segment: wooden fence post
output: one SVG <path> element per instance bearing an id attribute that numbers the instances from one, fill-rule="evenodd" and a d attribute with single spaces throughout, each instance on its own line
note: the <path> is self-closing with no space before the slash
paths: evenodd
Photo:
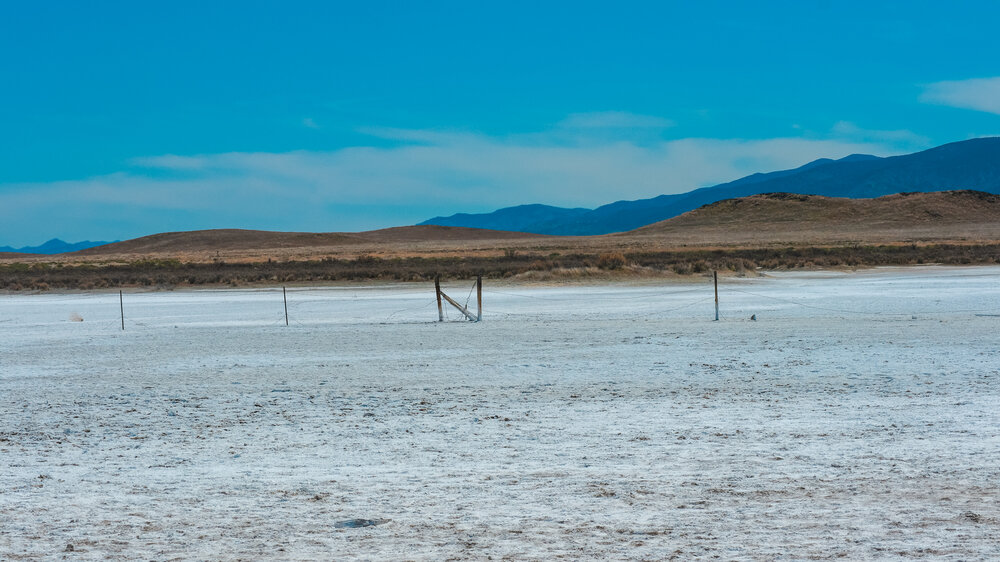
<path id="1" fill-rule="evenodd" d="M 435 290 L 436 294 L 437 304 L 439 315 L 439 322 L 443 322 L 444 320 L 443 310 L 439 277 L 440 276 L 435 276 Z"/>
<path id="2" fill-rule="evenodd" d="M 120 291 L 120 301 L 121 323 L 121 327 L 124 332 L 125 329 L 124 319 L 123 298 L 123 294 L 121 290 Z"/>
<path id="3" fill-rule="evenodd" d="M 482 320 L 482 277 L 480 274 L 477 278 L 477 322 Z"/>
<path id="4" fill-rule="evenodd" d="M 284 309 L 286 326 L 290 325 L 289 324 L 288 315 L 287 304 L 287 300 L 286 289 L 283 285 L 283 293 Z"/>

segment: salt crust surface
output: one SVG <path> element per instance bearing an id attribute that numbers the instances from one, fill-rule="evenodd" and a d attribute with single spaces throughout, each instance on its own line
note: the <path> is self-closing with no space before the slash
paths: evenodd
<path id="1" fill-rule="evenodd" d="M 720 288 L 722 319 L 715 323 L 709 282 L 652 287 L 494 288 L 487 282 L 483 323 L 439 322 L 427 285 L 289 290 L 290 326 L 285 328 L 280 290 L 179 291 L 125 294 L 126 331 L 120 331 L 117 294 L 0 295 L 0 559 L 528 559 L 790 559 L 869 558 L 998 559 L 1000 546 L 1000 268 L 918 268 L 776 274 L 760 279 L 724 279 Z M 470 286 L 451 282 L 447 292 L 464 303 Z M 370 520 L 378 525 L 336 527 L 351 519 Z"/>

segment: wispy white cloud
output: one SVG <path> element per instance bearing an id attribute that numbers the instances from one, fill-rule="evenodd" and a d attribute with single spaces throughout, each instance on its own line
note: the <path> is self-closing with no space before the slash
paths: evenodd
<path id="1" fill-rule="evenodd" d="M 654 146 L 641 146 L 627 142 L 590 143 L 544 146 L 482 135 L 402 131 L 393 138 L 420 141 L 390 148 L 352 147 L 330 152 L 232 153 L 184 157 L 143 158 L 144 166 L 180 171 L 201 170 L 201 181 L 252 178 L 287 186 L 290 191 L 309 187 L 325 194 L 330 202 L 373 204 L 387 201 L 412 202 L 438 198 L 449 206 L 470 205 L 480 207 L 539 201 L 557 204 L 595 206 L 617 198 L 634 198 L 681 192 L 755 172 L 793 167 L 816 158 L 844 156 L 854 152 L 892 153 L 885 143 L 787 138 L 757 140 L 696 138 L 665 141 Z"/>
<path id="2" fill-rule="evenodd" d="M 414 223 L 439 214 L 488 211 L 505 206 L 536 202 L 558 205 L 591 207 L 622 199 L 634 199 L 681 192 L 734 179 L 755 172 L 791 168 L 821 157 L 837 158 L 858 152 L 887 155 L 901 152 L 897 141 L 909 142 L 908 136 L 891 134 L 860 141 L 833 134 L 828 138 L 720 139 L 690 138 L 643 144 L 604 134 L 570 136 L 548 132 L 512 137 L 491 136 L 482 133 L 373 129 L 368 133 L 400 142 L 390 147 L 356 146 L 333 151 L 297 151 L 281 153 L 240 152 L 186 156 L 168 155 L 135 159 L 131 168 L 115 174 L 74 181 L 0 186 L 0 221 L 8 232 L 37 231 L 39 224 L 65 225 L 65 229 L 51 233 L 74 239 L 92 237 L 123 238 L 160 231 L 229 227 L 320 231 L 357 230 Z M 843 124 L 838 126 L 845 134 L 860 131 Z"/>
<path id="3" fill-rule="evenodd" d="M 185 170 L 194 171 L 203 169 L 206 163 L 203 158 L 192 157 L 180 155 L 168 154 L 164 155 L 151 157 L 137 157 L 130 160 L 130 162 L 133 166 L 154 168 L 168 168 L 176 171 Z"/>
<path id="4" fill-rule="evenodd" d="M 862 128 L 852 122 L 846 121 L 840 121 L 833 126 L 832 131 L 836 137 L 857 142 L 885 142 L 901 148 L 917 150 L 929 147 L 931 143 L 930 139 L 907 129 L 889 130 L 868 129 Z"/>
<path id="5" fill-rule="evenodd" d="M 1000 114 L 1000 77 L 953 81 L 942 81 L 926 85 L 920 99 L 924 102 Z"/>
<path id="6" fill-rule="evenodd" d="M 387 127 L 362 127 L 358 132 L 377 138 L 413 143 L 437 145 L 442 144 L 473 143 L 478 142 L 486 136 L 475 132 L 460 131 L 425 129 L 410 129 Z"/>
<path id="7" fill-rule="evenodd" d="M 622 129 L 633 128 L 642 128 L 663 129 L 675 126 L 675 121 L 656 116 L 636 114 L 622 111 L 604 111 L 602 112 L 574 113 L 558 123 L 559 127 L 577 129 L 602 128 L 618 128 Z"/>
<path id="8" fill-rule="evenodd" d="M 312 117 L 307 117 L 302 120 L 302 125 L 308 128 L 315 129 L 319 129 L 320 127 L 315 121 Z"/>

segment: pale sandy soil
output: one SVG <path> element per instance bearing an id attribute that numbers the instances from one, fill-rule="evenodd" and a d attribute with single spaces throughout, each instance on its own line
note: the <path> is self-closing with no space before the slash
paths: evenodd
<path id="1" fill-rule="evenodd" d="M 291 326 L 285 328 L 280 290 L 126 294 L 126 332 L 120 331 L 117 294 L 8 295 L 0 297 L 0 560 L 24 559 L 629 559 L 998 559 L 1000 546 L 1000 268 L 928 268 L 787 274 L 761 279 L 724 279 L 721 322 L 712 322 L 711 287 L 694 284 L 549 288 L 487 287 L 484 322 L 438 324 L 432 297 L 424 285 L 289 291 Z M 381 523 L 360 529 L 336 526 L 356 517 Z M 470 287 L 454 284 L 447 291 L 464 303 Z"/>

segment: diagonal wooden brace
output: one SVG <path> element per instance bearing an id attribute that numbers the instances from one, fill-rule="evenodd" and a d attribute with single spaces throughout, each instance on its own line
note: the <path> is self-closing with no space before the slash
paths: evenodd
<path id="1" fill-rule="evenodd" d="M 468 310 L 450 297 L 442 291 L 439 292 L 440 296 L 455 307 L 465 315 L 469 320 L 474 322 L 478 321 L 477 316 L 473 314 Z"/>

